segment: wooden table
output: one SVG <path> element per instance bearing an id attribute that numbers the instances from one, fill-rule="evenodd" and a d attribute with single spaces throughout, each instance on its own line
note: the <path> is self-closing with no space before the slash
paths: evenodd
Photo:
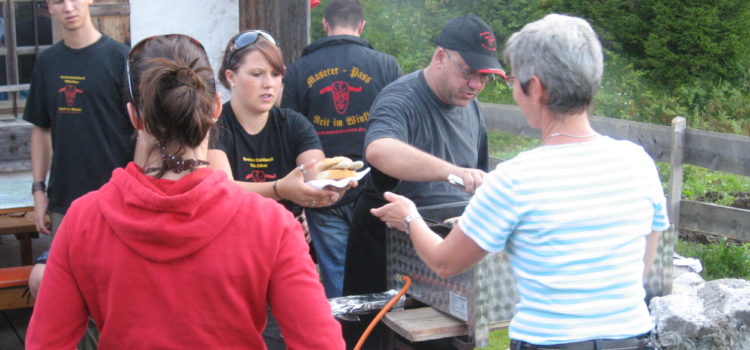
<path id="1" fill-rule="evenodd" d="M 6 208 L 0 209 L 0 224 L 0 235 L 14 235 L 19 241 L 21 260 L 21 265 L 31 265 L 33 261 L 32 252 L 32 244 L 31 239 L 39 237 L 33 217 L 33 207 L 19 207 L 17 208 Z M 15 216 L 11 214 L 23 214 L 20 216 Z"/>
<path id="2" fill-rule="evenodd" d="M 33 217 L 33 198 L 30 192 L 32 177 L 30 170 L 24 172 L 18 172 L 0 173 L 0 235 L 14 235 L 19 241 L 21 257 L 21 265 L 30 265 L 33 263 L 31 239 L 39 237 L 36 228 Z"/>
<path id="3" fill-rule="evenodd" d="M 466 322 L 439 311 L 427 305 L 426 307 L 394 311 L 388 312 L 383 319 L 383 322 L 392 332 L 397 334 L 410 343 L 414 343 L 442 339 L 452 338 L 451 349 L 474 349 L 474 342 L 468 343 L 463 341 L 459 338 L 468 334 L 468 326 Z M 393 337 L 389 337 L 390 348 L 399 349 L 413 349 L 410 344 L 399 343 Z M 497 322 L 489 325 L 490 331 L 509 327 L 509 322 Z"/>

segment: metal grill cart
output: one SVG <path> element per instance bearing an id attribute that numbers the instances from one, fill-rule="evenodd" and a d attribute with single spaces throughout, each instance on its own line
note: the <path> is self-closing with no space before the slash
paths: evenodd
<path id="1" fill-rule="evenodd" d="M 415 252 L 408 236 L 402 232 L 394 229 L 388 229 L 386 233 L 388 288 L 399 289 L 404 285 L 400 275 L 406 275 L 412 278 L 412 285 L 408 292 L 410 297 L 452 317 L 455 321 L 464 323 L 467 346 L 481 347 L 489 345 L 489 330 L 506 328 L 514 313 L 518 298 L 514 279 L 506 253 L 490 254 L 469 270 L 447 279 L 440 278 L 422 262 Z M 672 266 L 671 262 L 673 242 L 665 244 L 664 240 L 669 241 L 669 234 L 664 235 L 650 277 L 645 283 L 648 296 L 662 295 L 669 292 L 668 285 L 662 281 L 671 281 Z M 444 236 L 449 232 L 450 228 L 442 223 L 444 219 L 460 216 L 468 202 L 458 202 L 418 208 L 420 213 L 433 230 Z M 408 339 L 398 325 L 388 324 L 392 329 Z M 452 327 L 453 333 L 445 331 L 445 337 L 455 336 L 456 327 Z M 431 339 L 439 338 L 441 331 L 433 331 Z M 412 318 L 408 320 L 413 324 L 419 321 Z"/>

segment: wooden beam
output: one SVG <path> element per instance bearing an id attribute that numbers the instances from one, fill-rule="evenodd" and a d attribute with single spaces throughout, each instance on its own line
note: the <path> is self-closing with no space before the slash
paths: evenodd
<path id="1" fill-rule="evenodd" d="M 1 92 L 22 91 L 31 89 L 30 88 L 30 84 L 16 84 L 12 85 L 4 85 L 0 86 L 0 92 Z"/>
<path id="2" fill-rule="evenodd" d="M 688 200 L 682 200 L 681 207 L 680 218 L 681 228 L 694 231 L 717 234 L 746 242 L 750 241 L 750 210 L 748 210 Z"/>
<path id="3" fill-rule="evenodd" d="M 602 134 L 618 139 L 630 140 L 641 145 L 656 161 L 668 162 L 670 158 L 670 138 L 671 131 L 670 127 L 627 120 L 593 116 L 590 119 L 593 128 Z M 490 130 L 529 137 L 540 138 L 539 130 L 529 126 L 524 115 L 517 106 L 480 103 L 486 122 L 486 126 Z"/>
<path id="4" fill-rule="evenodd" d="M 671 173 L 669 183 L 669 198 L 670 198 L 668 215 L 672 223 L 672 231 L 679 232 L 680 224 L 680 206 L 683 187 L 683 160 L 685 139 L 686 121 L 684 117 L 675 117 L 672 122 L 672 138 L 670 163 Z M 673 244 L 676 242 L 669 242 Z"/>
<path id="5" fill-rule="evenodd" d="M 695 129 L 687 129 L 686 133 L 685 148 L 685 163 L 691 164 L 707 168 L 746 176 L 750 176 L 750 137 Z"/>
<path id="6" fill-rule="evenodd" d="M 416 342 L 460 336 L 468 334 L 467 324 L 463 321 L 441 312 L 431 307 L 425 307 L 421 308 L 388 312 L 382 321 L 392 330 L 411 342 Z"/>
<path id="7" fill-rule="evenodd" d="M 285 63 L 289 65 L 301 56 L 301 52 L 309 42 L 310 14 L 310 5 L 309 0 L 287 0 L 283 1 L 273 0 L 239 0 L 239 31 L 251 29 L 260 29 L 269 32 L 276 40 L 281 49 L 285 59 Z"/>
<path id="8" fill-rule="evenodd" d="M 130 15 L 130 9 L 129 4 L 103 4 L 99 5 L 90 5 L 90 12 L 92 17 L 97 16 L 105 16 Z"/>
<path id="9" fill-rule="evenodd" d="M 685 132 L 684 151 L 684 164 L 691 164 L 714 170 L 722 171 L 746 176 L 750 176 L 750 142 L 750 137 L 687 128 Z M 590 120 L 593 128 L 603 134 L 618 139 L 626 139 L 639 144 L 649 153 L 654 160 L 669 163 L 671 154 L 671 128 L 667 126 L 604 117 L 592 116 Z M 517 106 L 486 104 L 481 102 L 480 107 L 483 111 L 487 127 L 490 130 L 530 137 L 539 137 L 539 132 L 527 125 L 525 118 Z"/>
<path id="10" fill-rule="evenodd" d="M 517 106 L 480 103 L 480 108 L 484 116 L 487 129 L 489 130 L 535 138 L 540 138 L 540 131 L 529 126 L 524 115 Z"/>

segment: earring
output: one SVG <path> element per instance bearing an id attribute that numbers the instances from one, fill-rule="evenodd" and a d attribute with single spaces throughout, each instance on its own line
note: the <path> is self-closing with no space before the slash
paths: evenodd
<path id="1" fill-rule="evenodd" d="M 231 83 L 230 85 L 231 87 L 235 87 L 235 83 Z"/>

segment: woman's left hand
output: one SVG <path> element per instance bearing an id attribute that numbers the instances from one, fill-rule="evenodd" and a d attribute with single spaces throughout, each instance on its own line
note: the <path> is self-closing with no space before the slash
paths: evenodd
<path id="1" fill-rule="evenodd" d="M 406 197 L 390 192 L 384 192 L 384 198 L 391 203 L 389 203 L 379 208 L 371 209 L 371 213 L 385 222 L 387 226 L 395 228 L 404 232 L 404 221 L 406 217 L 412 214 L 418 214 L 416 206 L 411 200 Z"/>
<path id="2" fill-rule="evenodd" d="M 338 193 L 339 195 L 339 199 L 343 197 L 346 191 L 347 191 L 358 186 L 358 182 L 354 180 L 351 180 L 347 185 L 347 186 L 341 188 L 330 185 L 324 187 L 323 189 L 328 191 L 332 191 Z"/>
<path id="3" fill-rule="evenodd" d="M 341 196 L 338 192 L 325 189 L 317 189 L 305 184 L 304 176 L 308 169 L 314 165 L 314 160 L 296 168 L 277 182 L 276 195 L 282 199 L 287 199 L 302 207 L 309 208 L 313 208 L 326 207 L 332 205 L 338 201 Z"/>

